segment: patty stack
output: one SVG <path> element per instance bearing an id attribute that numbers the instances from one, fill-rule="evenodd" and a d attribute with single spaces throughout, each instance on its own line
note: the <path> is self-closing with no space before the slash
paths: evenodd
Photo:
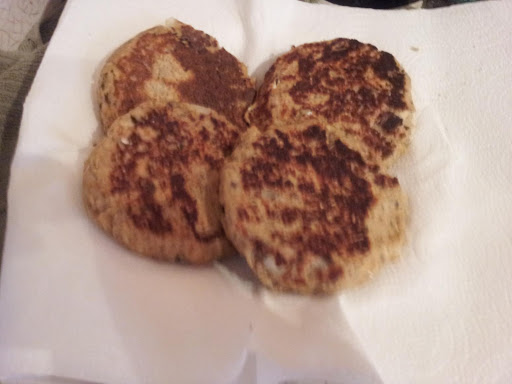
<path id="1" fill-rule="evenodd" d="M 214 38 L 176 20 L 168 26 L 159 26 L 141 33 L 117 49 L 110 57 L 101 71 L 98 90 L 100 118 L 105 135 L 96 146 L 85 164 L 83 182 L 85 206 L 89 215 L 108 233 L 125 246 L 143 255 L 165 260 L 204 263 L 235 252 L 223 231 L 220 220 L 221 212 L 218 193 L 219 173 L 225 159 L 231 152 L 240 134 L 247 130 L 243 115 L 254 98 L 254 81 L 248 76 L 246 67 L 220 46 Z"/>
<path id="2" fill-rule="evenodd" d="M 140 254 L 167 260 L 204 263 L 238 251 L 265 286 L 275 290 L 305 293 L 328 293 L 363 282 L 376 273 L 382 264 L 397 257 L 404 239 L 408 203 L 396 178 L 383 173 L 408 147 L 412 126 L 413 107 L 408 76 L 392 56 L 370 45 L 347 39 L 338 39 L 299 46 L 278 58 L 267 73 L 255 99 L 253 81 L 248 77 L 246 67 L 218 45 L 214 38 L 176 21 L 171 27 L 158 27 L 142 33 L 119 48 L 110 58 L 102 71 L 99 89 L 100 115 L 106 134 L 87 160 L 84 171 L 84 198 L 87 212 L 107 232 L 124 245 Z"/>

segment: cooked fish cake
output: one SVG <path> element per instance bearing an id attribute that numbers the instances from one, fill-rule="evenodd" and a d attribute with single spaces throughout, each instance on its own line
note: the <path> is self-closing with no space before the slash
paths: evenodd
<path id="1" fill-rule="evenodd" d="M 115 121 L 105 136 L 94 149 L 85 164 L 83 176 L 83 192 L 85 207 L 89 215 L 104 230 L 125 246 L 143 255 L 159 259 L 185 261 L 191 263 L 204 263 L 230 253 L 234 251 L 224 234 L 220 221 L 221 210 L 218 194 L 220 169 L 226 156 L 231 152 L 240 130 L 226 120 L 223 116 L 208 108 L 182 103 L 156 104 L 147 101 Z"/>
<path id="2" fill-rule="evenodd" d="M 348 148 L 331 129 L 316 122 L 305 122 L 287 126 L 270 127 L 264 132 L 252 127 L 245 133 L 221 172 L 220 199 L 224 208 L 223 225 L 229 238 L 264 285 L 275 290 L 303 293 L 328 293 L 368 280 L 385 262 L 398 257 L 403 240 L 407 209 L 407 201 L 396 178 L 378 172 L 377 167 L 367 165 L 358 153 Z"/>
<path id="3" fill-rule="evenodd" d="M 407 148 L 412 126 L 413 105 L 410 90 L 410 79 L 391 54 L 379 50 L 374 46 L 353 40 L 340 38 L 333 40 L 301 45 L 292 49 L 278 58 L 266 74 L 262 85 L 253 104 L 246 115 L 248 122 L 262 129 L 272 125 L 289 123 L 315 117 L 323 119 L 338 129 L 346 144 L 361 153 L 365 161 L 386 166 L 392 163 L 395 158 Z"/>
<path id="4" fill-rule="evenodd" d="M 101 71 L 98 91 L 99 109 L 102 126 L 106 130 L 117 117 L 126 113 L 140 103 L 149 100 L 178 101 L 201 105 L 211 108 L 222 114 L 232 123 L 239 126 L 245 126 L 243 115 L 253 99 L 255 93 L 253 80 L 248 76 L 246 67 L 232 55 L 218 45 L 214 38 L 206 34 L 178 21 L 169 26 L 158 26 L 141 33 L 117 49 L 108 60 Z"/>

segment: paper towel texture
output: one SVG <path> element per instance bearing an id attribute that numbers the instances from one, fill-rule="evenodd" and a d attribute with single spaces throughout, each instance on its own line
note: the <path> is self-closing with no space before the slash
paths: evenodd
<path id="1" fill-rule="evenodd" d="M 309 379 L 348 383 L 482 383 L 506 383 L 512 381 L 512 296 L 508 285 L 512 271 L 512 168 L 508 166 L 512 153 L 512 67 L 509 62 L 512 51 L 511 2 L 492 1 L 435 10 L 378 11 L 309 4 L 293 0 L 215 0 L 87 1 L 69 0 L 25 104 L 22 125 L 10 183 L 8 221 L 0 283 L 0 377 L 26 374 L 52 374 L 110 383 L 175 382 L 212 383 L 277 383 L 284 380 Z M 81 175 L 83 163 L 99 130 L 92 93 L 101 62 L 120 44 L 142 30 L 161 23 L 172 16 L 216 37 L 221 45 L 247 64 L 250 72 L 260 79 L 275 57 L 293 45 L 338 37 L 356 38 L 394 54 L 411 77 L 417 120 L 411 149 L 394 169 L 410 199 L 411 222 L 403 257 L 362 288 L 323 298 L 276 295 L 261 288 L 239 261 L 226 261 L 214 267 L 191 268 L 154 262 L 138 258 L 108 238 L 87 219 L 81 203 Z"/>

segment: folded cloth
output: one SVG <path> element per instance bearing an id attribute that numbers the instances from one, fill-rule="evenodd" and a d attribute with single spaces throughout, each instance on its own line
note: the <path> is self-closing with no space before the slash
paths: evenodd
<path id="1" fill-rule="evenodd" d="M 23 102 L 29 90 L 36 72 L 58 20 L 66 0 L 50 1 L 48 7 L 38 23 L 34 25 L 16 51 L 0 51 L 0 253 L 3 247 L 6 219 L 6 192 L 9 178 L 10 166 L 16 145 L 23 106 Z M 1 264 L 1 252 L 0 254 L 0 266 Z"/>

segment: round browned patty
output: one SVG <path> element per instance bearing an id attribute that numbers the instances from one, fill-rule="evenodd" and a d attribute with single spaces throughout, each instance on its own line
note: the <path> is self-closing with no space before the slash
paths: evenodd
<path id="1" fill-rule="evenodd" d="M 221 174 L 220 199 L 224 209 L 223 224 L 228 237 L 243 256 L 262 283 L 271 289 L 304 293 L 328 293 L 368 280 L 385 262 L 398 256 L 404 237 L 407 208 L 407 201 L 397 179 L 378 172 L 377 167 L 367 165 L 359 154 L 346 146 L 334 131 L 321 123 L 312 121 L 270 128 L 263 132 L 253 127 L 243 135 L 232 156 L 225 164 Z"/>
<path id="2" fill-rule="evenodd" d="M 414 110 L 410 89 L 410 79 L 395 59 L 390 53 L 379 51 L 376 47 L 353 40 L 340 38 L 333 40 L 307 44 L 295 47 L 278 58 L 266 74 L 262 85 L 246 116 L 247 121 L 263 130 L 272 125 L 286 124 L 311 118 L 322 119 L 338 129 L 347 145 L 361 153 L 365 161 L 379 165 L 388 166 L 408 147 Z"/>
<path id="3" fill-rule="evenodd" d="M 169 26 L 158 26 L 138 34 L 115 51 L 108 60 L 101 71 L 98 90 L 99 110 L 102 125 L 105 131 L 117 117 L 126 113 L 138 104 L 148 100 L 185 102 L 209 107 L 224 115 L 230 122 L 241 127 L 245 125 L 243 116 L 255 95 L 254 81 L 248 76 L 246 66 L 220 46 L 214 38 L 206 34 L 178 21 Z"/>
<path id="4" fill-rule="evenodd" d="M 240 130 L 215 111 L 195 105 L 180 103 L 159 103 L 145 102 L 115 121 L 107 133 L 96 146 L 85 163 L 83 178 L 83 192 L 85 207 L 89 215 L 104 230 L 125 246 L 143 255 L 160 259 L 202 263 L 233 253 L 233 249 L 226 237 L 220 222 L 221 209 L 218 194 L 220 169 L 238 137 Z"/>

